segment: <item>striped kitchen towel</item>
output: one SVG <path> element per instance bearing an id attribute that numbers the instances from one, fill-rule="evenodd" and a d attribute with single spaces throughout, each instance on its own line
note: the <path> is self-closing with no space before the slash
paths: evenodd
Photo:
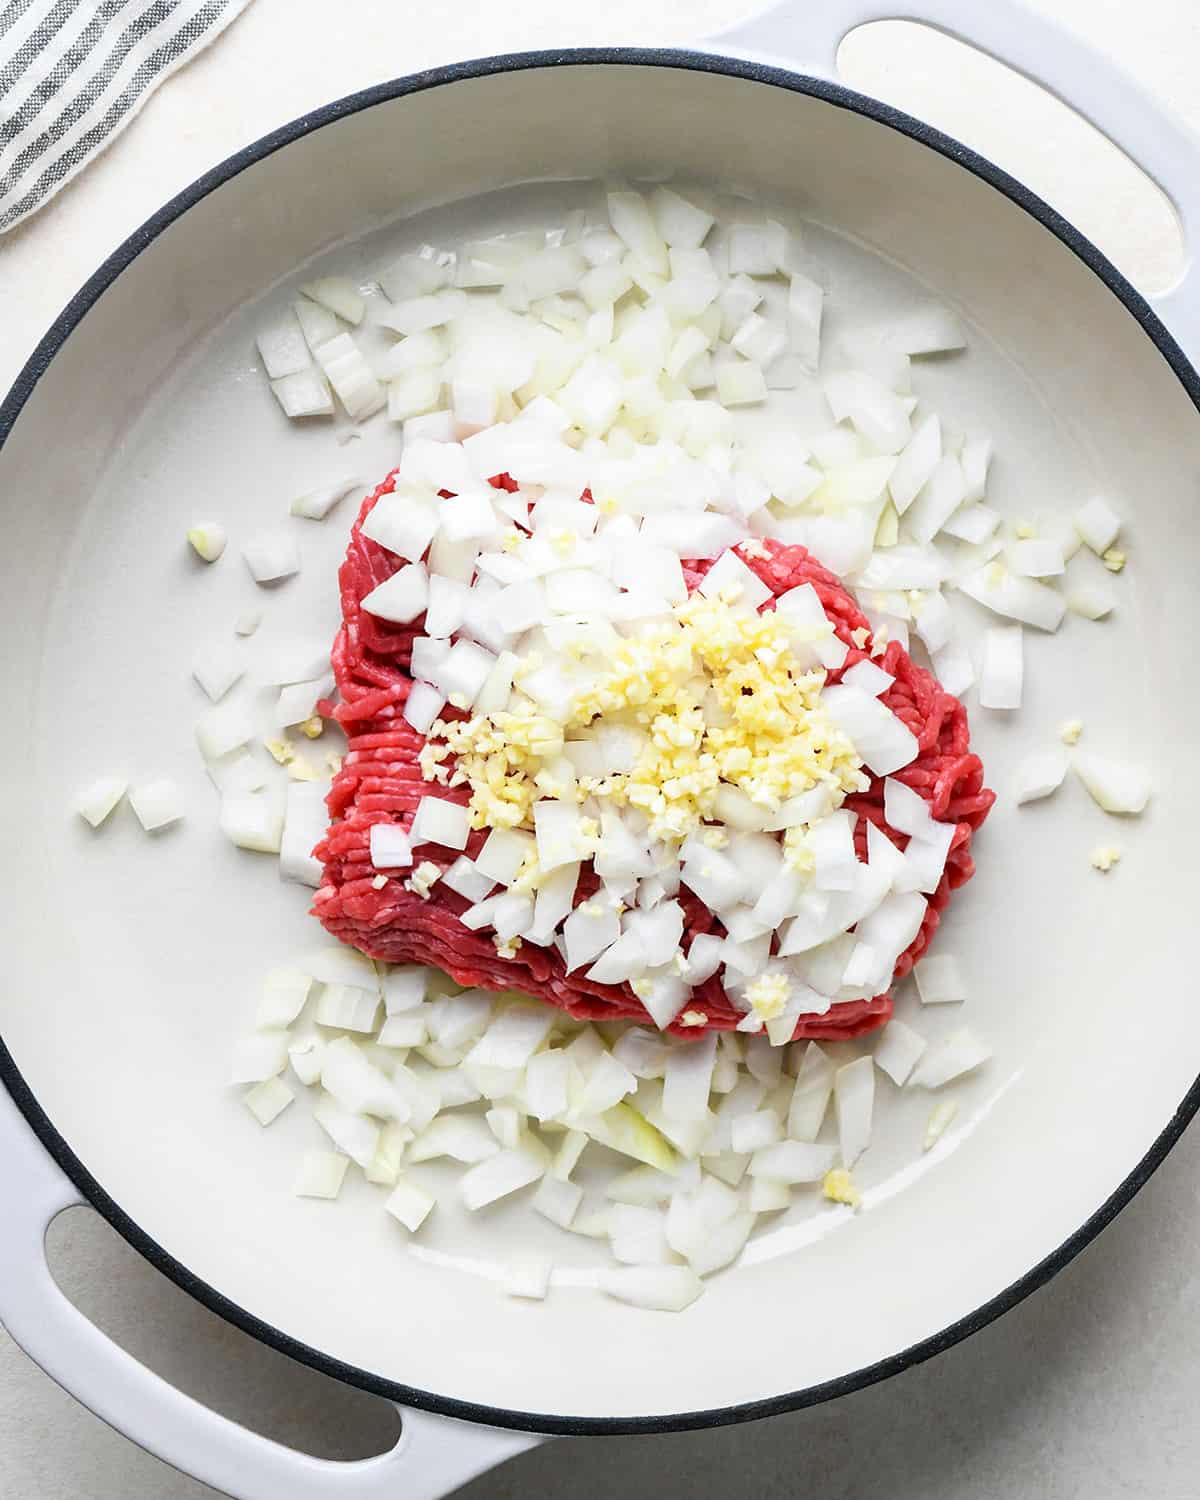
<path id="1" fill-rule="evenodd" d="M 250 2 L 246 0 L 0 0 L 0 234 L 40 207 L 121 132 L 160 83 L 212 41 Z"/>

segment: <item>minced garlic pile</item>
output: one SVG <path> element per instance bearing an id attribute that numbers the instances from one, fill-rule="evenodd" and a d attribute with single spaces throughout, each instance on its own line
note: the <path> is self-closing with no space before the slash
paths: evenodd
<path id="1" fill-rule="evenodd" d="M 829 790 L 828 810 L 868 783 L 853 745 L 822 709 L 823 670 L 799 671 L 792 647 L 798 626 L 782 616 L 739 607 L 736 588 L 711 598 L 695 592 L 673 610 L 673 618 L 610 645 L 589 674 L 586 646 L 579 655 L 586 677 L 561 724 L 534 706 L 434 724 L 420 759 L 425 778 L 470 787 L 474 828 L 530 828 L 534 801 L 546 796 L 577 803 L 593 798 L 643 812 L 652 838 L 678 843 L 719 812 L 722 789 L 734 788 L 759 807 L 773 808 L 820 785 Z M 625 768 L 588 775 L 580 743 L 598 738 L 610 761 L 624 762 Z M 791 828 L 784 839 L 793 864 L 805 863 L 804 829 Z"/>

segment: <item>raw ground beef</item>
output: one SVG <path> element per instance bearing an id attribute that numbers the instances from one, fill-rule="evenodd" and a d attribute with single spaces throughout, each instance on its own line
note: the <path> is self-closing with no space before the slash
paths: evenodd
<path id="1" fill-rule="evenodd" d="M 316 852 L 325 869 L 312 909 L 333 936 L 380 960 L 435 965 L 462 985 L 529 992 L 583 1020 L 630 1018 L 653 1024 L 628 985 L 599 985 L 578 972 L 568 975 L 557 951 L 524 943 L 514 958 L 499 958 L 489 933 L 468 931 L 457 919 L 470 903 L 438 882 L 427 900 L 404 888 L 411 871 L 396 871 L 378 891 L 369 853 L 369 828 L 376 822 L 394 822 L 407 829 L 420 799 L 430 790 L 418 766 L 423 739 L 401 716 L 412 681 L 409 675 L 412 642 L 424 621 L 397 628 L 362 611 L 361 600 L 399 568 L 400 560 L 361 533 L 361 524 L 379 497 L 395 488 L 393 473 L 363 502 L 339 576 L 343 621 L 332 656 L 341 701 L 332 712 L 349 738 L 349 749 L 328 799 L 332 825 Z M 970 750 L 965 708 L 893 641 L 877 661 L 895 680 L 881 700 L 915 733 L 919 757 L 896 775 L 926 799 L 935 818 L 958 824 L 943 878 L 931 897 L 922 930 L 896 966 L 896 979 L 906 974 L 927 948 L 951 893 L 975 871 L 969 844 L 995 799 L 983 785 L 983 764 Z M 865 656 L 850 634 L 868 622 L 839 581 L 801 547 L 766 542 L 769 557 L 744 559 L 777 596 L 807 581 L 814 586 L 839 636 L 851 649 L 842 672 Z M 885 1024 L 892 1012 L 891 994 L 835 1004 L 825 1014 L 800 1017 L 796 1038 L 837 1039 L 855 1037 Z M 718 974 L 694 990 L 686 1008 L 708 1015 L 707 1027 L 670 1028 L 684 1035 L 733 1027 L 743 1015 L 725 997 Z M 856 839 L 860 859 L 866 857 L 866 820 L 874 821 L 903 849 L 907 838 L 889 829 L 883 815 L 882 783 L 875 777 L 869 790 L 846 801 L 860 815 Z M 723 931 L 714 915 L 684 888 L 680 890 L 688 938 L 702 932 Z M 426 844 L 417 857 L 446 869 L 457 855 Z M 592 894 L 600 882 L 586 869 L 580 879 L 577 903 Z M 710 564 L 685 561 L 685 578 L 693 588 Z M 469 789 L 438 788 L 438 795 L 466 803 Z M 473 832 L 466 853 L 475 855 L 487 834 Z M 504 475 L 491 481 L 498 488 L 516 488 Z"/>

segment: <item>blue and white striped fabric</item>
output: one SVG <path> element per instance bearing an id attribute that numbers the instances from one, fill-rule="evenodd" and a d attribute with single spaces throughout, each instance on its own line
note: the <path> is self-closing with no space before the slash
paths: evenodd
<path id="1" fill-rule="evenodd" d="M 0 0 L 0 234 L 44 204 L 124 128 L 159 84 L 213 40 L 250 2 L 246 0 Z"/>

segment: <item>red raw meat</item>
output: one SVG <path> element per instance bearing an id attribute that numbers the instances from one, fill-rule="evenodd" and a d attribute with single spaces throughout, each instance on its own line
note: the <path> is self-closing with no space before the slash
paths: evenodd
<path id="1" fill-rule="evenodd" d="M 394 472 L 363 502 L 339 576 L 343 621 L 332 654 L 341 701 L 332 711 L 349 738 L 349 751 L 327 799 L 333 823 L 315 852 L 325 865 L 312 910 L 333 936 L 382 961 L 432 964 L 465 986 L 529 992 L 581 1019 L 629 1019 L 654 1024 L 628 985 L 603 985 L 566 970 L 558 951 L 524 943 L 512 959 L 498 956 L 490 936 L 465 929 L 458 918 L 470 903 L 438 882 L 426 900 L 405 888 L 406 871 L 390 874 L 380 890 L 369 855 L 369 829 L 381 821 L 408 828 L 421 797 L 430 791 L 417 762 L 425 739 L 403 720 L 413 639 L 422 632 L 423 619 L 399 628 L 363 612 L 361 599 L 396 571 L 401 560 L 362 534 L 362 523 L 380 497 L 395 488 Z M 988 813 L 995 795 L 983 786 L 983 764 L 970 750 L 966 711 L 895 641 L 876 660 L 896 680 L 881 698 L 918 738 L 919 756 L 896 776 L 927 799 L 934 817 L 957 825 L 943 879 L 929 899 L 923 928 L 896 965 L 895 978 L 904 976 L 927 948 L 951 892 L 972 876 L 971 837 Z M 846 662 L 830 681 L 867 655 L 850 637 L 868 622 L 839 580 L 800 547 L 766 541 L 767 556 L 742 558 L 777 596 L 805 582 L 813 584 L 839 637 L 851 648 Z M 796 1025 L 796 1038 L 846 1039 L 881 1027 L 892 1015 L 892 995 L 885 993 L 868 1000 L 834 1003 L 826 1014 L 802 1016 Z M 707 1014 L 706 1027 L 670 1027 L 683 1036 L 734 1027 L 743 1015 L 725 996 L 718 974 L 693 990 L 687 1008 Z M 859 816 L 856 842 L 860 859 L 866 859 L 866 820 L 876 823 L 903 849 L 907 841 L 884 820 L 882 782 L 874 777 L 869 791 L 846 799 Z M 723 931 L 717 918 L 685 888 L 680 891 L 687 940 L 699 932 Z M 420 857 L 446 869 L 457 855 L 425 845 Z M 683 565 L 689 587 L 694 587 L 711 564 L 698 560 Z M 575 899 L 582 902 L 600 882 L 585 869 Z M 438 796 L 466 803 L 469 789 L 438 787 Z M 473 832 L 465 852 L 474 856 L 487 835 Z M 497 488 L 516 489 L 508 475 L 490 481 Z"/>

